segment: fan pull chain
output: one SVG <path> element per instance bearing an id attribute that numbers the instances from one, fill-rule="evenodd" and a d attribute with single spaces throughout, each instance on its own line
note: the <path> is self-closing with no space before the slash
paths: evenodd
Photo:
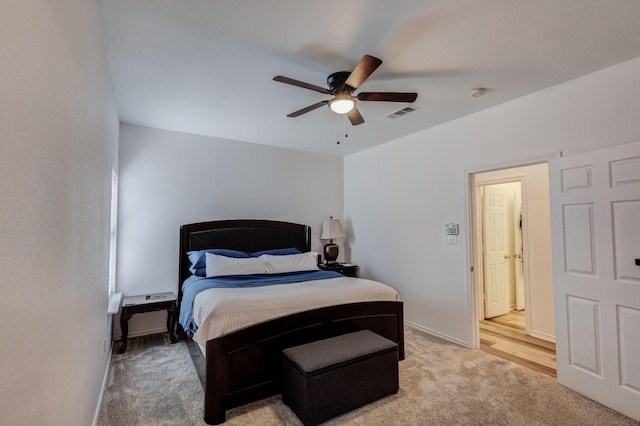
<path id="1" fill-rule="evenodd" d="M 348 124 L 346 119 L 346 115 L 342 114 L 339 114 L 337 118 L 338 120 L 337 133 L 338 133 L 336 145 L 340 145 L 339 135 L 340 129 L 339 131 L 341 117 L 345 117 L 344 121 L 345 129 L 345 138 L 348 138 Z"/>
<path id="2" fill-rule="evenodd" d="M 348 125 L 346 117 L 346 114 L 345 117 L 345 121 L 344 119 L 345 127 L 345 138 L 348 138 Z"/>

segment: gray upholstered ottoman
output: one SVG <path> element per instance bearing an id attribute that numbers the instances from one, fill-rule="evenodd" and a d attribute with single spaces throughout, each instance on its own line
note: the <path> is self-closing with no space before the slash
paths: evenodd
<path id="1" fill-rule="evenodd" d="M 283 353 L 283 375 L 282 394 L 283 402 L 293 410 L 305 426 L 317 424 L 398 391 L 399 387 L 398 370 L 398 349 L 397 344 L 368 330 L 364 330 L 285 349 Z"/>

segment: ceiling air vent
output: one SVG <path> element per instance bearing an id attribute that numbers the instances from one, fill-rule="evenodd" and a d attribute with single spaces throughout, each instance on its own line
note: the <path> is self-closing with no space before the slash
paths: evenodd
<path id="1" fill-rule="evenodd" d="M 417 107 L 413 106 L 407 106 L 400 109 L 385 116 L 386 117 L 391 119 L 395 119 L 410 113 L 418 109 Z"/>

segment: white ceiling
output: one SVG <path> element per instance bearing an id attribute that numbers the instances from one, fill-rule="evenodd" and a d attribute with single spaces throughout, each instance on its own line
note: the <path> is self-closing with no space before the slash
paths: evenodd
<path id="1" fill-rule="evenodd" d="M 385 0 L 98 0 L 120 120 L 125 123 L 335 155 L 347 155 L 428 128 L 636 57 L 640 57 L 640 0 Z M 383 59 L 383 63 L 357 91 L 417 91 L 416 112 L 394 120 L 383 117 L 407 104 L 382 102 L 358 102 L 358 107 L 366 122 L 356 127 L 324 106 L 295 119 L 285 115 L 331 96 L 272 81 L 278 74 L 326 88 L 326 77 L 335 71 L 352 70 L 365 53 Z M 488 94 L 477 99 L 469 96 L 471 89 L 488 87 Z"/>

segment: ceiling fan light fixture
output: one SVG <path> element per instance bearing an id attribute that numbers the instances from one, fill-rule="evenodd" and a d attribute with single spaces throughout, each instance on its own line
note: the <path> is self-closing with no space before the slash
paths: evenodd
<path id="1" fill-rule="evenodd" d="M 364 124 L 364 119 L 356 107 L 357 101 L 398 102 L 406 102 L 411 103 L 415 101 L 418 93 L 388 92 L 361 92 L 354 96 L 353 94 L 370 75 L 382 64 L 382 60 L 369 55 L 364 55 L 353 71 L 340 71 L 330 74 L 327 78 L 327 89 L 319 86 L 279 75 L 274 77 L 273 80 L 279 82 L 299 87 L 328 95 L 334 95 L 333 99 L 320 101 L 291 113 L 287 117 L 297 117 L 322 107 L 327 104 L 332 111 L 338 114 L 345 115 L 353 126 Z"/>
<path id="2" fill-rule="evenodd" d="M 331 110 L 339 114 L 345 114 L 351 111 L 355 106 L 355 100 L 351 96 L 347 95 L 338 95 L 328 103 Z"/>

